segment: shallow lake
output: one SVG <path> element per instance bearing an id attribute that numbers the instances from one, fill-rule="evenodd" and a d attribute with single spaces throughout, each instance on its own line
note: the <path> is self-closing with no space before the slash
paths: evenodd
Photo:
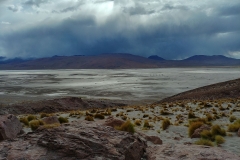
<path id="1" fill-rule="evenodd" d="M 175 94 L 202 86 L 233 79 L 240 78 L 240 68 L 163 68 L 161 69 L 135 69 L 113 70 L 82 69 L 80 70 L 29 70 L 7 71 L 0 71 L 0 101 L 5 101 L 7 96 L 8 101 L 12 101 L 16 97 L 42 98 L 70 96 L 74 96 L 86 98 L 100 98 L 126 100 L 139 100 L 156 101 Z"/>

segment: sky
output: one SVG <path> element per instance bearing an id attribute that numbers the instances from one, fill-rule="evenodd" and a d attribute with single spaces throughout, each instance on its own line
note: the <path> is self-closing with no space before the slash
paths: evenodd
<path id="1" fill-rule="evenodd" d="M 133 0 L 0 0 L 0 56 L 12 58 L 14 57 L 31 58 L 49 57 L 55 55 L 95 55 L 103 53 L 129 53 L 146 57 L 153 55 L 157 55 L 166 59 L 183 59 L 195 55 L 222 55 L 240 59 L 240 0 Z"/>

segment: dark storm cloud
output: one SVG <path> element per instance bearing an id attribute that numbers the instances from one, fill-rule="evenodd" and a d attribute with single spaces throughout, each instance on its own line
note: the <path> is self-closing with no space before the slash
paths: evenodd
<path id="1" fill-rule="evenodd" d="M 29 0 L 27 1 L 22 4 L 27 5 L 34 6 L 32 5 L 39 7 L 41 4 L 46 3 L 50 0 Z"/>
<path id="2" fill-rule="evenodd" d="M 221 8 L 220 9 L 219 11 L 220 15 L 226 16 L 239 15 L 240 15 L 240 3 L 235 5 L 230 6 L 226 6 Z"/>
<path id="3" fill-rule="evenodd" d="M 46 19 L 37 25 L 24 29 L 6 34 L 2 34 L 0 40 L 0 51 L 7 53 L 8 56 L 38 57 L 57 55 L 73 55 L 80 54 L 87 55 L 103 53 L 107 53 L 126 52 L 143 56 L 158 55 L 167 59 L 180 59 L 199 54 L 211 55 L 216 54 L 226 55 L 230 52 L 236 52 L 240 51 L 240 16 L 238 9 L 240 2 L 231 6 L 229 5 L 212 8 L 213 7 L 205 8 L 195 7 L 194 9 L 189 6 L 169 3 L 156 7 L 147 7 L 144 0 L 133 5 L 125 6 L 119 6 L 120 10 L 113 8 L 112 13 L 105 17 L 101 13 L 108 8 L 100 8 L 100 12 L 96 13 L 89 13 L 95 11 L 90 7 L 78 14 L 80 3 L 65 5 L 61 8 L 56 8 L 56 13 L 62 13 L 53 15 L 60 15 L 65 13 L 69 14 L 73 11 L 77 11 L 63 20 L 56 20 L 53 18 Z M 98 3 L 108 3 L 109 1 L 100 2 L 96 1 Z"/>

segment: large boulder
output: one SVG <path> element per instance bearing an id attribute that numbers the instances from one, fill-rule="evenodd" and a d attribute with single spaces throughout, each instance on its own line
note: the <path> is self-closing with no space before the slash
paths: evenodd
<path id="1" fill-rule="evenodd" d="M 60 123 L 57 116 L 52 116 L 50 117 L 45 117 L 41 120 L 46 124 L 60 124 Z"/>
<path id="2" fill-rule="evenodd" d="M 193 134 L 192 133 L 191 138 L 199 138 L 202 136 L 200 135 L 203 130 L 211 130 L 211 126 L 205 124 L 203 125 L 199 128 L 195 130 Z"/>
<path id="3" fill-rule="evenodd" d="M 125 121 L 117 119 L 116 120 L 113 116 L 109 116 L 111 117 L 108 117 L 103 125 L 112 127 L 121 126 Z"/>
<path id="4" fill-rule="evenodd" d="M 91 122 L 82 121 L 64 125 L 59 126 L 61 127 L 45 130 L 40 130 L 35 132 L 20 136 L 16 141 L 0 143 L 0 159 L 26 159 L 30 160 L 47 159 L 57 159 L 72 160 L 79 159 L 88 160 L 103 159 L 110 160 L 114 159 L 119 160 L 139 160 L 143 157 L 146 150 L 146 142 L 140 139 L 136 136 L 132 134 L 126 132 L 114 130 L 114 128 L 98 124 L 95 122 Z"/>
<path id="5" fill-rule="evenodd" d="M 232 153 L 224 150 L 218 147 L 212 147 L 196 145 L 192 145 L 174 144 L 164 144 L 162 145 L 152 145 L 147 148 L 147 155 L 148 160 L 166 160 L 164 159 L 171 160 L 178 160 L 182 159 L 187 160 L 239 160 L 240 158 L 239 156 Z"/>
<path id="6" fill-rule="evenodd" d="M 7 115 L 1 115 L 0 118 L 0 140 L 10 139 L 14 139 L 17 135 L 18 134 L 19 134 L 22 129 L 22 126 L 18 118 L 15 116 L 11 114 Z"/>

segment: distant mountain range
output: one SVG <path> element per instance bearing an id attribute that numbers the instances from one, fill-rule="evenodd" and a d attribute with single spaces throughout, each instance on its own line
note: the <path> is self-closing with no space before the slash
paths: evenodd
<path id="1" fill-rule="evenodd" d="M 19 58 L 11 59 L 5 59 L 4 57 L 0 57 L 0 70 L 19 70 L 24 69 L 22 70 L 33 69 L 117 69 L 140 68 L 152 68 L 175 67 L 187 67 L 222 66 L 240 66 L 240 59 L 229 58 L 221 55 L 208 56 L 204 55 L 196 55 L 183 60 L 166 60 L 156 55 L 147 58 L 135 55 L 123 53 L 118 53 L 114 54 L 104 54 L 92 56 L 83 56 L 79 55 L 71 56 L 56 56 L 36 59 L 32 59 L 24 60 Z"/>

